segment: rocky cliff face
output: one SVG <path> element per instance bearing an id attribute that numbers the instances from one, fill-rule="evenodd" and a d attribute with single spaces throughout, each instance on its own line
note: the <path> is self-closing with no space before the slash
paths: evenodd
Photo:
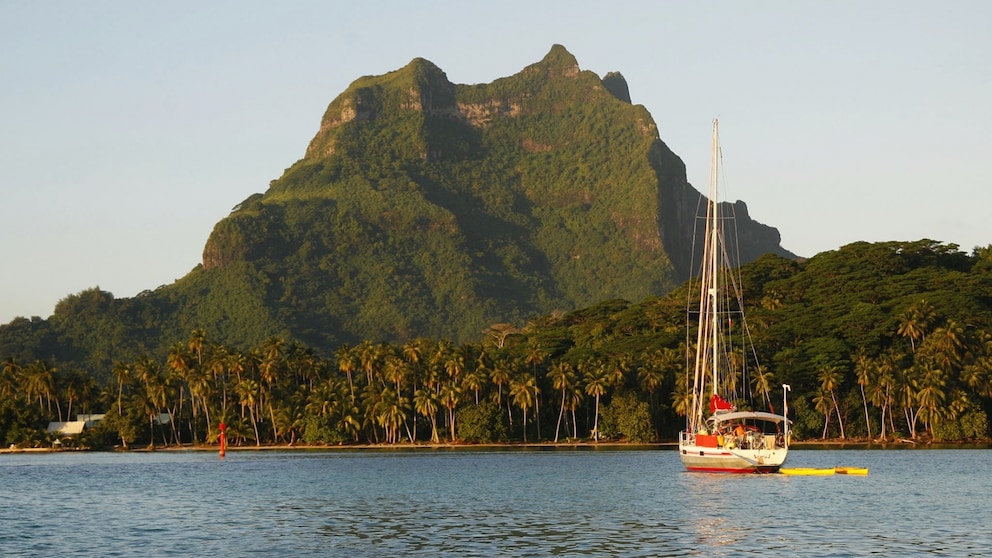
<path id="1" fill-rule="evenodd" d="M 518 320 L 557 309 L 576 308 L 609 298 L 637 299 L 663 293 L 688 276 L 699 192 L 687 183 L 684 163 L 660 140 L 655 122 L 643 106 L 631 104 L 625 79 L 617 72 L 601 78 L 583 69 L 566 49 L 556 44 L 542 60 L 513 75 L 486 84 L 456 85 L 436 66 L 422 58 L 386 75 L 359 78 L 329 105 L 304 156 L 264 193 L 250 197 L 215 228 L 203 251 L 203 267 L 217 272 L 247 264 L 267 275 L 269 304 L 280 304 L 280 313 L 332 315 L 335 327 L 351 328 L 341 337 L 392 338 L 414 335 L 465 336 L 493 322 Z M 776 230 L 750 220 L 743 202 L 736 203 L 743 254 L 748 261 L 768 252 L 786 255 Z"/>

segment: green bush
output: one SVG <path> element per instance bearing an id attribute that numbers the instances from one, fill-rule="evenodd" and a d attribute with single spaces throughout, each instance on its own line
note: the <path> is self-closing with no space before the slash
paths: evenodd
<path id="1" fill-rule="evenodd" d="M 464 441 L 475 443 L 488 443 L 501 442 L 509 440 L 508 427 L 505 421 L 505 415 L 495 403 L 489 401 L 474 405 L 469 405 L 459 409 L 456 413 L 457 436 Z"/>
<path id="2" fill-rule="evenodd" d="M 654 437 L 651 421 L 649 406 L 646 402 L 639 400 L 635 393 L 625 392 L 614 396 L 610 403 L 602 408 L 600 420 L 600 431 L 602 436 L 609 439 L 624 440 L 635 443 L 644 443 L 653 441 Z"/>
<path id="3" fill-rule="evenodd" d="M 329 416 L 316 416 L 312 415 L 306 417 L 304 422 L 303 441 L 308 444 L 322 444 L 336 445 L 344 442 L 348 439 L 334 424 L 333 417 Z"/>

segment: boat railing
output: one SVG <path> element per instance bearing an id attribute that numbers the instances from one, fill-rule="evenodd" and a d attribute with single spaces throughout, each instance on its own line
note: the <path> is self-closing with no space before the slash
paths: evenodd
<path id="1" fill-rule="evenodd" d="M 757 431 L 749 431 L 740 435 L 730 433 L 722 434 L 705 435 L 701 437 L 694 432 L 682 431 L 679 435 L 679 446 L 721 447 L 729 449 L 764 450 L 773 450 L 786 447 L 784 436 L 780 433 L 776 434 Z"/>

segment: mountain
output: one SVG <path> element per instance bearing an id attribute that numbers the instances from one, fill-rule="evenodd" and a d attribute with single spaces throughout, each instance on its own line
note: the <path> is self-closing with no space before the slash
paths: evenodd
<path id="1" fill-rule="evenodd" d="M 485 327 L 498 322 L 522 323 L 538 314 L 584 307 L 606 299 L 638 300 L 667 292 L 688 277 L 693 233 L 700 193 L 687 182 L 684 164 L 660 139 L 655 121 L 643 106 L 632 104 L 625 78 L 615 71 L 602 78 L 580 68 L 573 54 L 556 44 L 543 59 L 514 75 L 485 84 L 454 85 L 436 65 L 418 57 L 396 72 L 358 78 L 329 105 L 305 154 L 263 193 L 251 195 L 215 226 L 203 250 L 202 264 L 174 284 L 119 301 L 98 291 L 66 297 L 50 320 L 90 340 L 99 331 L 113 340 L 92 343 L 160 349 L 201 327 L 219 342 L 249 346 L 276 334 L 325 350 L 364 339 L 391 341 L 427 336 L 465 340 L 478 338 Z M 744 262 L 768 253 L 795 258 L 781 247 L 778 230 L 751 220 L 744 202 L 735 203 Z M 107 322 L 97 330 L 80 317 L 93 315 Z M 102 361 L 115 357 L 113 348 L 105 348 Z"/>
<path id="2" fill-rule="evenodd" d="M 494 321 L 519 321 L 549 310 L 576 308 L 606 298 L 638 299 L 665 292 L 688 276 L 689 248 L 699 193 L 686 182 L 684 165 L 658 137 L 656 124 L 644 107 L 631 104 L 625 80 L 616 72 L 603 79 L 579 67 L 573 55 L 556 44 L 544 59 L 515 75 L 482 85 L 454 85 L 433 63 L 419 58 L 386 75 L 360 78 L 330 104 L 305 155 L 263 194 L 252 196 L 216 226 L 203 252 L 203 271 L 219 273 L 245 265 L 263 271 L 277 305 L 268 308 L 300 330 L 342 331 L 342 338 L 403 338 L 424 334 L 469 339 Z M 744 203 L 737 204 L 747 261 L 768 252 L 786 255 L 775 230 L 749 220 Z"/>

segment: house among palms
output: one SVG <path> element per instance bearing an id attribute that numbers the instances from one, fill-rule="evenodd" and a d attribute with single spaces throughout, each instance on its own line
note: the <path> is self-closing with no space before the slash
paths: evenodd
<path id="1" fill-rule="evenodd" d="M 49 422 L 47 429 L 48 434 L 57 434 L 61 436 L 72 436 L 81 434 L 86 429 L 93 428 L 100 424 L 105 418 L 105 414 L 77 414 L 75 421 L 67 421 L 61 422 L 57 421 Z M 171 416 L 167 413 L 160 413 L 151 418 L 156 426 L 163 426 L 171 423 Z"/>
<path id="2" fill-rule="evenodd" d="M 47 432 L 51 434 L 57 433 L 63 436 L 69 436 L 81 434 L 85 429 L 94 427 L 104 420 L 105 414 L 77 414 L 75 421 L 55 422 L 50 422 L 47 428 Z"/>
<path id="3" fill-rule="evenodd" d="M 50 422 L 47 428 L 47 432 L 51 434 L 57 433 L 63 436 L 69 436 L 81 434 L 86 426 L 86 421 L 77 420 L 76 421 L 56 422 Z"/>

